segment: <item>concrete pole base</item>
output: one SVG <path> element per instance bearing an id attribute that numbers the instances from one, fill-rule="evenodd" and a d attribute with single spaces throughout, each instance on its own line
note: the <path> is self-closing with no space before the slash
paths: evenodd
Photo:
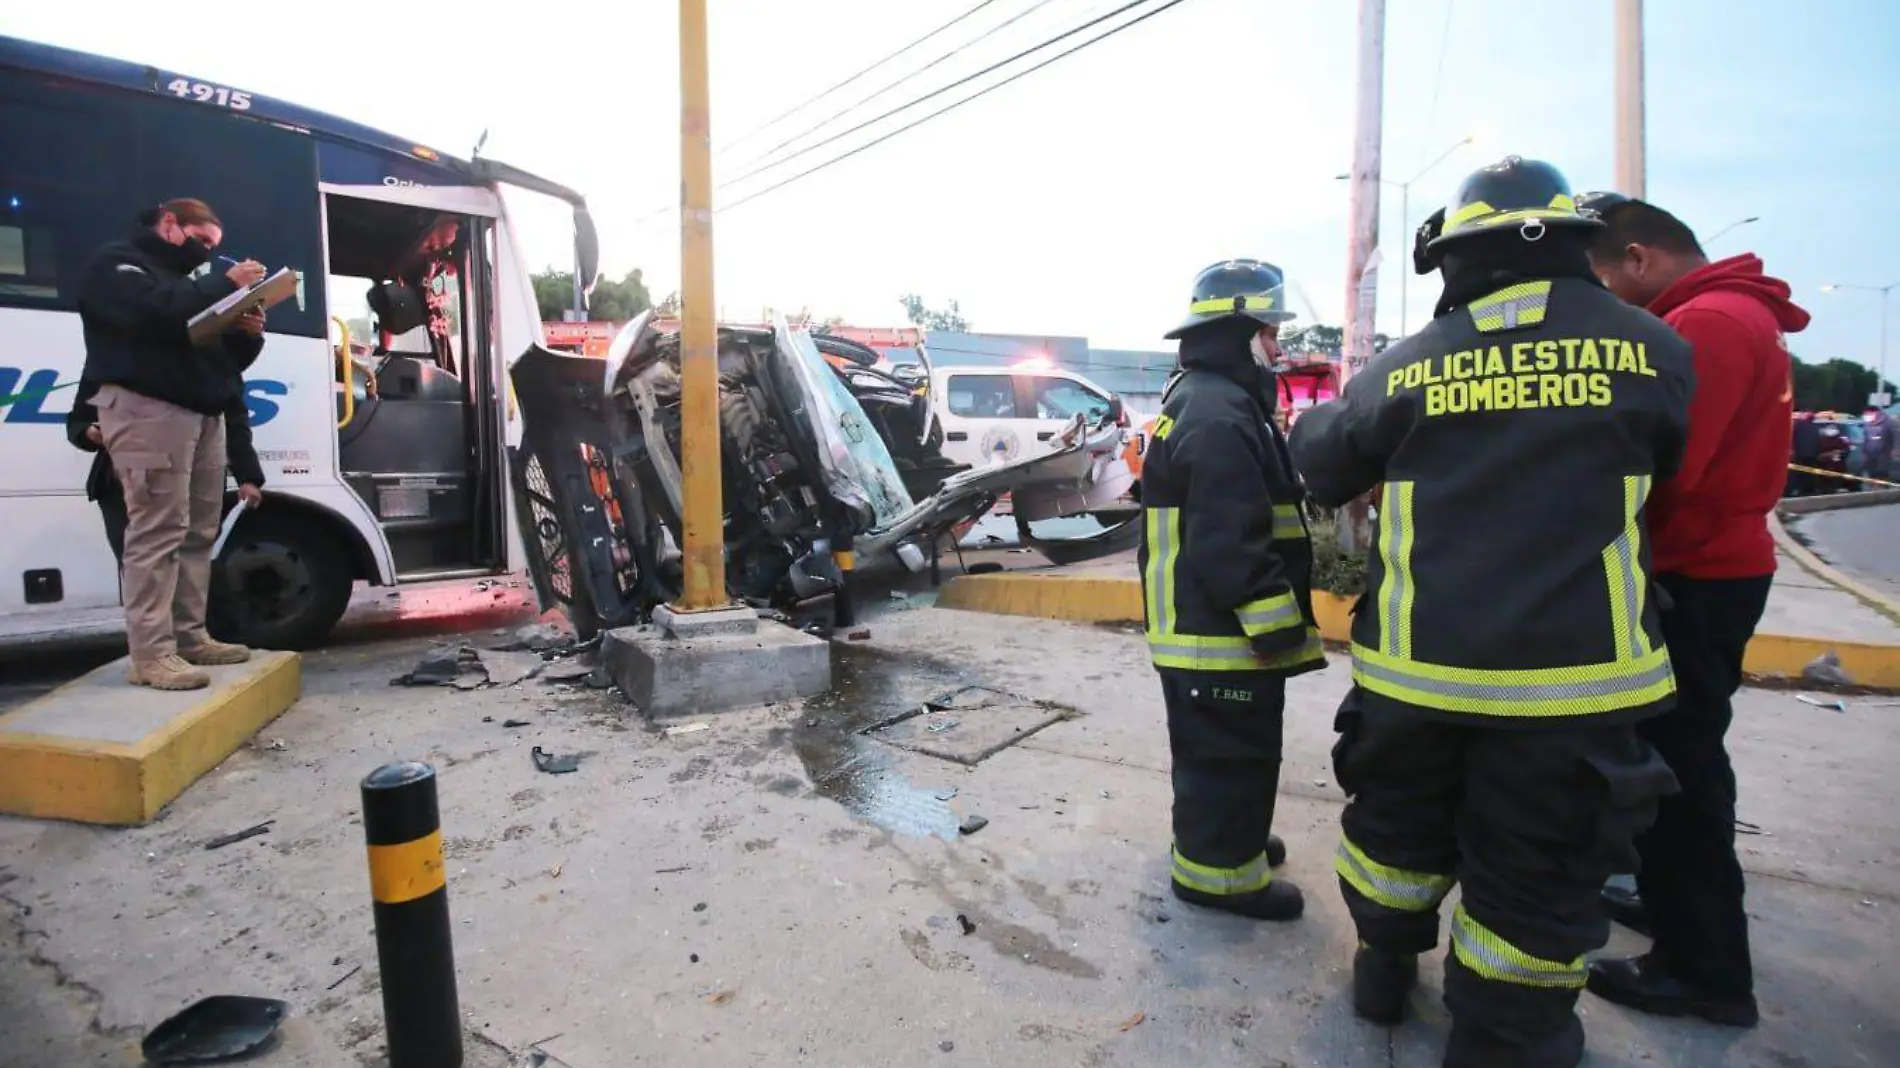
<path id="1" fill-rule="evenodd" d="M 655 611 L 653 625 L 612 629 L 603 637 L 603 656 L 609 673 L 634 706 L 648 718 L 663 719 L 709 714 L 814 696 L 831 688 L 830 643 L 779 624 L 760 625 L 755 612 L 746 607 L 682 614 L 664 606 Z"/>

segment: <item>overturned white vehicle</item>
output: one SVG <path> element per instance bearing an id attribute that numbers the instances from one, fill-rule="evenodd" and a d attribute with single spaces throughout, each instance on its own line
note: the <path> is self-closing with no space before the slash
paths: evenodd
<path id="1" fill-rule="evenodd" d="M 978 470 L 944 460 L 928 394 L 928 366 L 921 383 L 874 370 L 876 354 L 851 342 L 790 329 L 781 318 L 771 328 L 721 327 L 717 336 L 728 587 L 734 598 L 759 606 L 788 607 L 832 594 L 843 580 L 833 553 L 848 542 L 863 569 L 894 559 L 915 572 L 930 566 L 945 538 L 983 515 L 1007 492 L 1028 543 L 1064 561 L 1117 551 L 1133 543 L 1135 512 L 1117 412 L 1093 427 L 1078 419 L 1065 430 L 1054 453 Z M 533 348 L 510 371 L 524 421 L 523 443 L 513 456 L 517 506 L 541 605 L 563 607 L 581 633 L 644 621 L 654 607 L 678 596 L 681 580 L 681 475 L 679 338 L 639 318 L 622 329 L 605 361 Z M 1064 542 L 1033 538 L 1030 521 L 1082 514 L 1123 518 L 1100 533 Z"/>

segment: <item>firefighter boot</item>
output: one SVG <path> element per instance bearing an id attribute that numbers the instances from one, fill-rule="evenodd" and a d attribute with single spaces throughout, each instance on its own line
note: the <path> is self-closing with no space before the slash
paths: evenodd
<path id="1" fill-rule="evenodd" d="M 1587 985 L 1589 991 L 1608 1001 L 1644 1012 L 1662 1016 L 1695 1016 L 1714 1024 L 1739 1028 L 1753 1028 L 1759 1021 L 1758 1007 L 1753 995 L 1718 993 L 1682 974 L 1653 953 L 1628 959 L 1601 959 L 1589 963 Z"/>
<path id="2" fill-rule="evenodd" d="M 1376 948 L 1361 942 L 1353 959 L 1353 1003 L 1356 1015 L 1370 1022 L 1390 1026 L 1399 1024 L 1403 1019 L 1409 994 L 1418 979 L 1417 956 Z"/>
<path id="3" fill-rule="evenodd" d="M 1265 853 L 1270 867 L 1277 868 L 1285 864 L 1287 853 L 1285 843 L 1279 836 L 1270 834 L 1266 843 Z"/>
<path id="4" fill-rule="evenodd" d="M 1271 921 L 1289 921 L 1297 919 L 1303 914 L 1304 898 L 1299 888 L 1290 882 L 1276 879 L 1260 890 L 1238 894 L 1213 894 L 1187 887 L 1177 881 L 1172 884 L 1175 896 L 1186 903 L 1225 911 L 1255 919 Z"/>

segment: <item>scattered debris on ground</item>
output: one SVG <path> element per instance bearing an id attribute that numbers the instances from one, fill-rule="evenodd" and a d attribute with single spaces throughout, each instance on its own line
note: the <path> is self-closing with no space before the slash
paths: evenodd
<path id="1" fill-rule="evenodd" d="M 522 651 L 547 652 L 567 649 L 575 644 L 573 635 L 558 625 L 548 622 L 536 622 L 517 628 L 511 635 L 505 630 L 497 631 L 497 636 L 506 636 L 506 641 L 491 646 L 494 650 L 503 652 Z"/>
<path id="2" fill-rule="evenodd" d="M 555 754 L 549 753 L 536 745 L 531 752 L 531 757 L 537 770 L 549 774 L 564 774 L 576 772 L 586 753 Z"/>
<path id="3" fill-rule="evenodd" d="M 703 721 L 673 726 L 665 728 L 662 733 L 667 737 L 671 737 L 710 730 L 711 724 Z"/>
<path id="4" fill-rule="evenodd" d="M 959 826 L 959 833 L 966 836 L 976 834 L 988 826 L 989 820 L 984 816 L 973 814 L 966 817 Z"/>
<path id="5" fill-rule="evenodd" d="M 1797 700 L 1813 707 L 1831 710 L 1842 713 L 1848 711 L 1845 703 L 1837 698 L 1824 700 L 1805 694 L 1797 695 Z"/>
<path id="6" fill-rule="evenodd" d="M 269 833 L 271 827 L 275 822 L 274 818 L 241 830 L 215 838 L 205 843 L 204 850 L 209 851 L 218 849 Z"/>
<path id="7" fill-rule="evenodd" d="M 1829 650 L 1806 665 L 1802 672 L 1802 678 L 1808 681 L 1826 685 L 1852 686 L 1857 684 L 1852 676 L 1843 669 L 1839 657 L 1833 650 Z"/>
<path id="8" fill-rule="evenodd" d="M 359 964 L 327 987 L 326 992 L 334 991 L 351 978 L 362 972 L 364 966 Z"/>
<path id="9" fill-rule="evenodd" d="M 532 725 L 531 721 L 511 718 L 503 721 L 501 725 L 504 729 L 515 729 L 528 727 Z"/>
<path id="10" fill-rule="evenodd" d="M 1127 1032 L 1142 1024 L 1146 1020 L 1145 1012 L 1137 1012 L 1120 1024 L 1118 1029 L 1123 1032 Z"/>
<path id="11" fill-rule="evenodd" d="M 975 923 L 969 919 L 967 915 L 960 913 L 955 917 L 963 935 L 967 936 L 974 933 L 976 929 Z"/>
<path id="12" fill-rule="evenodd" d="M 159 1024 L 142 1040 L 141 1051 L 146 1060 L 157 1065 L 185 1064 L 237 1058 L 256 1052 L 271 1040 L 288 1011 L 288 1004 L 280 1000 L 219 994 L 202 999 Z"/>
<path id="13" fill-rule="evenodd" d="M 543 670 L 545 664 L 539 653 L 481 649 L 461 643 L 433 647 L 424 654 L 410 672 L 390 680 L 392 685 L 409 686 L 451 686 L 463 690 L 512 686 L 536 676 Z"/>

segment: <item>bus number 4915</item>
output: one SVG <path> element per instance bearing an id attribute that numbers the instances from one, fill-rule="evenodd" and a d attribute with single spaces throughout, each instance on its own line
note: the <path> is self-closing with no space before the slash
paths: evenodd
<path id="1" fill-rule="evenodd" d="M 236 110 L 249 110 L 252 102 L 251 94 L 184 78 L 176 78 L 167 85 L 167 89 L 177 96 Z"/>

